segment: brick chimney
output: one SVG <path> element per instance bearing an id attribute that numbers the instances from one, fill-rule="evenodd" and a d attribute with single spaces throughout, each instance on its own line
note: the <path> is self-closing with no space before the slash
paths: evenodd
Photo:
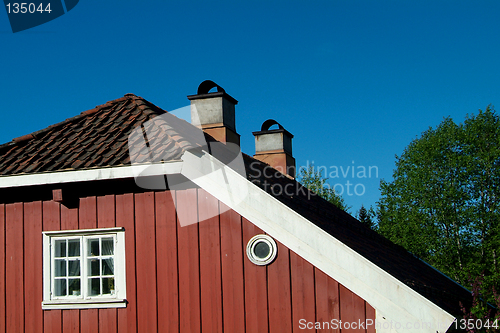
<path id="1" fill-rule="evenodd" d="M 239 102 L 226 93 L 224 89 L 212 81 L 206 80 L 199 85 L 197 94 L 186 97 L 191 101 L 191 116 L 192 124 L 201 128 L 206 133 L 210 135 L 218 141 L 226 143 L 229 142 L 240 145 L 240 135 L 236 133 L 235 120 L 235 105 Z M 209 92 L 212 88 L 216 88 L 216 92 Z"/>
<path id="2" fill-rule="evenodd" d="M 261 131 L 253 132 L 255 139 L 256 153 L 253 157 L 268 164 L 282 173 L 288 175 L 293 178 L 295 177 L 295 160 L 292 155 L 292 141 L 293 135 L 282 127 L 279 123 L 272 119 L 269 119 L 264 122 L 261 128 Z M 278 125 L 278 129 L 271 129 L 269 128 L 274 125 Z"/>

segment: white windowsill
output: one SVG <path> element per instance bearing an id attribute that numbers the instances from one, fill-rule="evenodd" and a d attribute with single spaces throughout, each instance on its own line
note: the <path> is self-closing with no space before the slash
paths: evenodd
<path id="1" fill-rule="evenodd" d="M 122 308 L 126 307 L 127 302 L 125 299 L 121 300 L 115 299 L 102 299 L 98 300 L 95 299 L 87 301 L 79 300 L 72 301 L 68 300 L 46 301 L 42 302 L 42 310 L 61 309 L 82 309 L 105 308 Z"/>

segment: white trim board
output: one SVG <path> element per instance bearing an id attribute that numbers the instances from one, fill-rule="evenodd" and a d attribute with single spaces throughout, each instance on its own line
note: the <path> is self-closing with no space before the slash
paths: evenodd
<path id="1" fill-rule="evenodd" d="M 0 176 L 0 188 L 54 184 L 87 181 L 133 178 L 139 175 L 144 176 L 154 176 L 170 174 L 179 174 L 182 166 L 182 161 L 174 161 L 172 162 L 147 164 L 141 165 L 128 165 L 113 167 L 100 168 L 81 170 L 72 170 L 52 172 L 48 172 L 33 174 L 25 174 L 5 176 Z"/>
<path id="2" fill-rule="evenodd" d="M 403 329 L 398 332 L 426 332 L 430 333 L 443 332 L 453 323 L 454 317 L 344 244 L 243 177 L 206 152 L 198 153 L 187 152 L 181 157 L 184 162 L 180 173 L 279 241 L 287 247 L 365 300 L 388 319 L 399 323 L 433 322 L 443 329 Z M 247 197 L 241 201 L 242 192 Z"/>

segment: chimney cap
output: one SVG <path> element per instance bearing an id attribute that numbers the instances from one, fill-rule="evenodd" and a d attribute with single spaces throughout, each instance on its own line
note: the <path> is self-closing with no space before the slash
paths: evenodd
<path id="1" fill-rule="evenodd" d="M 255 137 L 256 136 L 264 134 L 280 133 L 284 133 L 291 138 L 295 137 L 289 132 L 280 124 L 275 120 L 273 119 L 268 119 L 263 123 L 261 127 L 261 131 L 257 131 L 252 133 Z M 269 128 L 274 125 L 278 125 L 278 129 L 276 129 L 270 130 Z"/>
<path id="2" fill-rule="evenodd" d="M 228 94 L 225 91 L 222 87 L 218 85 L 214 82 L 210 80 L 204 80 L 199 86 L 196 95 L 187 96 L 188 100 L 193 100 L 200 99 L 216 97 L 224 97 L 235 105 L 239 102 Z M 217 92 L 209 92 L 212 88 L 217 88 Z"/>
<path id="3" fill-rule="evenodd" d="M 217 88 L 217 92 L 225 92 L 225 91 L 222 87 L 218 85 L 214 82 L 210 80 L 204 80 L 199 86 L 197 92 L 198 95 L 207 94 L 208 94 L 211 89 L 213 88 Z"/>

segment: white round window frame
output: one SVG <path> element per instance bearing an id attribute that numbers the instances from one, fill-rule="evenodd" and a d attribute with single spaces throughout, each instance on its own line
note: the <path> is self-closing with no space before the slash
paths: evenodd
<path id="1" fill-rule="evenodd" d="M 249 240 L 247 244 L 246 251 L 248 259 L 253 263 L 260 266 L 267 265 L 273 262 L 277 255 L 277 245 L 273 238 L 267 235 L 261 234 L 256 235 Z M 270 251 L 269 255 L 264 258 L 260 258 L 255 255 L 254 250 L 257 244 L 262 242 L 266 243 L 270 247 Z"/>

